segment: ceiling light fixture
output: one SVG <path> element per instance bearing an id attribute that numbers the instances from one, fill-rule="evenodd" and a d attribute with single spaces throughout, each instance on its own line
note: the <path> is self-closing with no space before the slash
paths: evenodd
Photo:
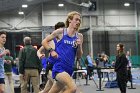
<path id="1" fill-rule="evenodd" d="M 29 2 L 34 1 L 32 0 L 26 0 Z"/>
<path id="2" fill-rule="evenodd" d="M 19 15 L 23 15 L 25 13 L 23 11 L 19 11 L 18 13 Z"/>
<path id="3" fill-rule="evenodd" d="M 126 7 L 131 5 L 129 4 L 131 3 L 124 3 L 124 7 L 125 5 Z"/>
<path id="4" fill-rule="evenodd" d="M 59 7 L 63 7 L 65 5 L 63 4 L 58 4 Z"/>
<path id="5" fill-rule="evenodd" d="M 22 7 L 23 8 L 27 8 L 29 6 L 27 4 L 23 4 Z"/>

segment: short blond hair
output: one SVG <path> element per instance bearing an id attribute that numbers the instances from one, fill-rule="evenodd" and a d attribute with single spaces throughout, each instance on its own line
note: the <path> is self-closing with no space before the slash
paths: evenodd
<path id="1" fill-rule="evenodd" d="M 74 15 L 79 15 L 81 17 L 80 13 L 76 11 L 71 11 L 73 12 L 68 13 L 67 18 L 65 24 L 66 27 L 69 27 L 69 19 L 72 20 Z"/>

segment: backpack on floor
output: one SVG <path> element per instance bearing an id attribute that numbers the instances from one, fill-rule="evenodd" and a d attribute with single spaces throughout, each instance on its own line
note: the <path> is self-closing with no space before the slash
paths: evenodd
<path id="1" fill-rule="evenodd" d="M 105 85 L 105 88 L 118 88 L 118 84 L 116 80 L 112 81 L 108 81 Z"/>

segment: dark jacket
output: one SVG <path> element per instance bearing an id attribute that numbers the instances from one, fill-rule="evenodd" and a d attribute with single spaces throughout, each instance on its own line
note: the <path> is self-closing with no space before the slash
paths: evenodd
<path id="1" fill-rule="evenodd" d="M 12 62 L 10 64 L 4 63 L 4 67 L 5 73 L 12 72 L 13 59 L 14 58 L 9 55 L 5 55 L 4 58 L 6 61 L 9 60 Z"/>
<path id="2" fill-rule="evenodd" d="M 117 56 L 116 57 L 115 70 L 117 72 L 122 72 L 122 74 L 124 70 L 124 73 L 127 69 L 127 67 L 128 61 L 125 54 L 123 53 Z"/>
<path id="3" fill-rule="evenodd" d="M 41 69 L 42 71 L 42 66 L 40 61 L 37 55 L 37 49 L 36 49 L 31 45 L 27 45 L 23 48 L 22 48 L 19 54 L 19 72 L 20 74 L 24 74 L 24 70 L 27 69 L 38 69 L 40 73 Z"/>

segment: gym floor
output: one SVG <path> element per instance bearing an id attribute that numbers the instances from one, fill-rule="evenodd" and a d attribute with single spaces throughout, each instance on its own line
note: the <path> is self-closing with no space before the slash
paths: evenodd
<path id="1" fill-rule="evenodd" d="M 85 79 L 80 79 L 80 81 L 77 80 L 76 82 L 77 86 L 77 92 L 75 93 L 120 93 L 120 92 L 119 88 L 104 88 L 104 87 L 106 83 L 107 82 L 103 82 L 103 84 L 100 91 L 96 91 L 99 90 L 96 86 L 94 82 L 92 81 L 94 80 L 89 80 L 88 83 L 90 85 L 86 85 L 86 83 Z M 135 89 L 128 89 L 128 88 L 132 88 L 130 87 L 130 83 L 126 84 L 129 86 L 127 88 L 127 93 L 140 93 L 140 85 L 134 84 L 133 83 L 133 88 L 137 88 Z M 98 85 L 98 80 L 96 81 L 97 83 Z M 101 91 L 102 90 L 104 91 Z"/>
<path id="2" fill-rule="evenodd" d="M 107 77 L 102 78 L 100 90 L 99 87 L 99 81 L 98 76 L 95 72 L 93 79 L 94 80 L 88 80 L 88 81 L 87 83 L 85 79 L 81 79 L 80 76 L 78 80 L 77 78 L 76 81 L 75 81 L 77 85 L 77 92 L 75 93 L 120 93 L 120 92 L 119 88 L 105 88 L 105 84 L 107 83 L 108 79 Z M 133 82 L 132 86 L 130 82 L 127 83 L 127 93 L 140 93 L 140 68 L 132 68 L 131 70 L 132 74 Z M 110 81 L 114 81 L 116 78 L 115 72 L 112 76 L 110 73 L 109 78 L 110 76 Z M 133 89 L 134 88 L 136 89 Z"/>
<path id="3" fill-rule="evenodd" d="M 101 83 L 101 87 L 100 89 L 96 87 L 99 87 L 99 81 L 98 76 L 95 72 L 93 79 L 92 80 L 88 80 L 88 82 L 86 82 L 86 79 L 83 79 L 80 77 L 75 81 L 75 79 L 73 80 L 76 82 L 77 88 L 77 92 L 75 93 L 120 93 L 120 92 L 119 88 L 105 88 L 105 84 L 106 84 L 108 80 L 106 76 L 104 79 L 103 77 Z M 130 82 L 127 83 L 127 93 L 140 93 L 140 68 L 135 68 L 130 71 L 132 71 L 133 83 L 133 87 L 132 87 Z M 20 84 L 18 81 L 19 81 L 19 77 L 18 76 L 14 76 L 14 79 L 17 79 L 14 81 L 18 84 L 15 84 L 15 93 L 20 93 L 19 90 L 19 88 L 18 88 Z M 114 81 L 116 78 L 115 74 L 112 79 L 111 76 L 113 75 L 109 75 L 110 77 L 110 81 Z M 130 88 L 137 88 L 135 89 L 128 89 Z"/>

